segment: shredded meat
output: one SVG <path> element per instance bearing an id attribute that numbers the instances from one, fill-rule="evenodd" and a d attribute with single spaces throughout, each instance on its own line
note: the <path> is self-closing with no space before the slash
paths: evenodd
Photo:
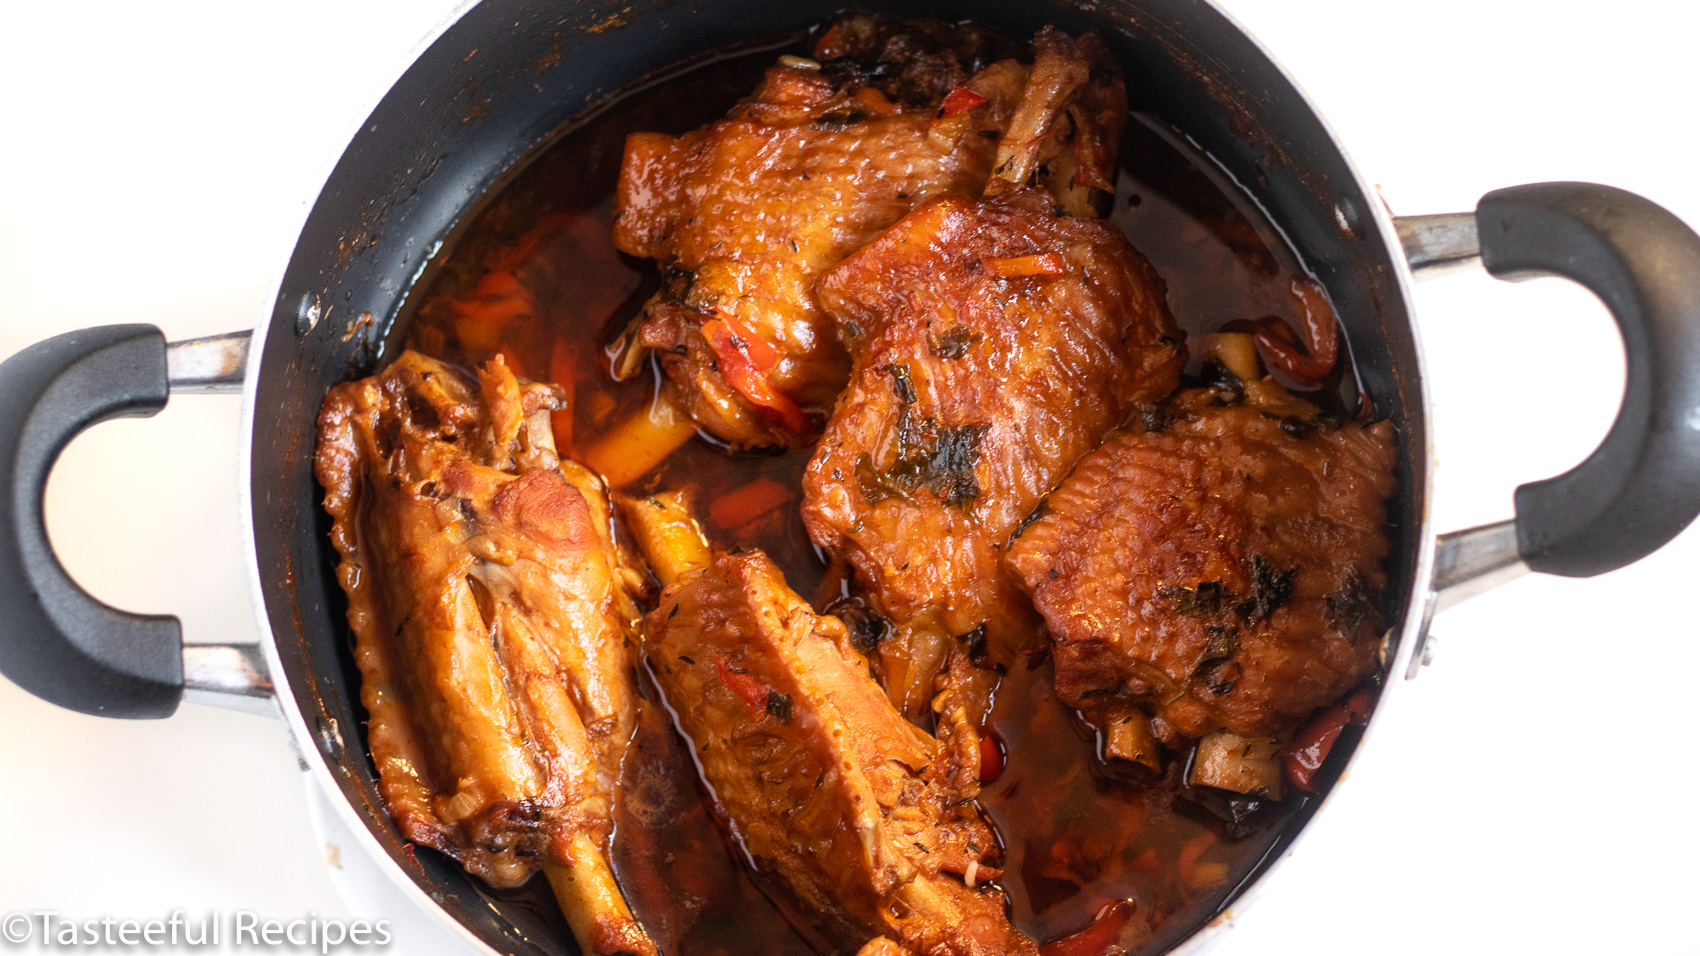
<path id="1" fill-rule="evenodd" d="M 606 857 L 618 769 L 634 726 L 631 576 L 611 542 L 610 511 L 599 478 L 555 455 L 548 415 L 563 403 L 555 387 L 519 382 L 498 356 L 485 366 L 475 384 L 450 367 L 409 350 L 378 376 L 333 387 L 321 411 L 316 467 L 332 522 L 369 723 L 369 741 L 386 806 L 407 839 L 444 851 L 494 887 L 515 887 L 541 868 L 558 867 L 565 878 L 551 880 L 587 953 L 656 953 L 617 890 Z"/>
<path id="2" fill-rule="evenodd" d="M 813 930 L 822 951 L 852 953 L 875 937 L 886 936 L 916 952 L 947 956 L 1036 953 L 1036 947 L 1007 922 L 1003 895 L 996 887 L 999 848 L 973 799 L 978 794 L 979 742 L 967 733 L 946 747 L 902 718 L 869 675 L 867 665 L 837 618 L 818 615 L 786 585 L 778 568 L 760 551 L 720 555 L 667 588 L 645 623 L 645 652 L 681 731 L 692 743 L 703 779 L 717 812 L 756 869 L 791 903 L 793 920 Z"/>
<path id="3" fill-rule="evenodd" d="M 1365 679 L 1377 666 L 1388 538 L 1385 504 L 1395 488 L 1393 430 L 1386 422 L 1366 426 L 1330 420 L 1265 379 L 1252 393 L 1276 396 L 1273 402 L 1244 401 L 1242 389 L 1199 388 L 1179 395 L 1143 429 L 1129 429 L 1086 458 L 1048 500 L 1048 513 L 1023 531 L 1006 558 L 1053 633 L 1058 696 L 1071 705 L 1105 719 L 1125 717 L 1137 705 L 1192 738 L 1219 729 L 1246 736 L 1276 735 Z"/>
<path id="4" fill-rule="evenodd" d="M 923 21 L 896 21 L 857 16 L 834 25 L 816 46 L 822 64 L 774 65 L 756 91 L 724 119 L 678 137 L 645 132 L 628 138 L 616 198 L 615 243 L 626 253 L 658 260 L 669 283 L 646 306 L 621 364 L 630 367 L 646 348 L 658 351 L 676 399 L 705 430 L 736 446 L 798 446 L 812 441 L 849 371 L 848 356 L 812 293 L 816 277 L 930 196 L 953 192 L 976 196 L 986 181 L 999 136 L 1021 92 L 1027 70 L 1011 59 L 984 65 L 995 45 L 982 32 Z M 959 86 L 972 94 L 944 105 Z"/>

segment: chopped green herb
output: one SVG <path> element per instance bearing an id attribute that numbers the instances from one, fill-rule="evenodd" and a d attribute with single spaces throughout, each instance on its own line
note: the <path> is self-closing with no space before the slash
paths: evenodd
<path id="1" fill-rule="evenodd" d="M 1324 599 L 1326 616 L 1331 626 L 1339 633 L 1353 643 L 1360 639 L 1366 631 L 1373 631 L 1380 618 L 1376 593 L 1358 567 L 1354 564 L 1347 567 L 1340 589 L 1326 595 Z"/>
<path id="2" fill-rule="evenodd" d="M 1282 572 L 1277 572 L 1272 564 L 1260 555 L 1254 555 L 1251 562 L 1251 571 L 1253 594 L 1245 611 L 1252 620 L 1265 620 L 1288 601 L 1291 595 L 1293 580 L 1296 574 L 1296 567 Z"/>
<path id="3" fill-rule="evenodd" d="M 893 379 L 893 391 L 904 405 L 913 405 L 918 399 L 918 394 L 914 386 L 908 364 L 896 363 L 883 366 L 882 370 L 891 375 Z"/>
<path id="4" fill-rule="evenodd" d="M 979 341 L 982 337 L 979 333 L 975 333 L 960 325 L 941 336 L 928 332 L 929 348 L 933 355 L 942 359 L 953 360 L 962 358 L 971 346 Z"/>
<path id="5" fill-rule="evenodd" d="M 1224 405 L 1238 404 L 1244 401 L 1245 396 L 1244 381 L 1237 375 L 1216 359 L 1210 359 L 1203 364 L 1200 374 L 1204 384 L 1217 390 Z"/>

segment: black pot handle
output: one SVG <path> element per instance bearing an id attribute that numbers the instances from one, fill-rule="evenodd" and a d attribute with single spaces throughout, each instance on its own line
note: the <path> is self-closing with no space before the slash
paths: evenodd
<path id="1" fill-rule="evenodd" d="M 1700 514 L 1700 236 L 1667 210 L 1640 196 L 1606 185 L 1559 182 L 1510 187 L 1489 193 L 1480 200 L 1475 216 L 1482 263 L 1491 275 L 1511 281 L 1550 275 L 1566 277 L 1589 288 L 1604 302 L 1620 327 L 1627 360 L 1626 388 L 1620 413 L 1607 436 L 1587 460 L 1560 476 L 1519 486 L 1515 495 L 1517 545 L 1523 560 L 1531 570 L 1574 577 L 1593 576 L 1628 565 L 1665 545 Z"/>
<path id="2" fill-rule="evenodd" d="M 44 517 L 44 490 L 51 468 L 70 439 L 94 424 L 117 417 L 150 417 L 165 406 L 169 391 L 165 336 L 151 325 L 113 325 L 64 334 L 33 345 L 0 364 L 0 476 L 9 495 L 0 509 L 0 611 L 4 616 L 4 633 L 0 635 L 0 672 L 39 697 L 76 711 L 115 717 L 158 718 L 173 714 L 184 694 L 182 627 L 177 617 L 128 613 L 103 604 L 78 586 L 59 562 L 48 539 Z"/>

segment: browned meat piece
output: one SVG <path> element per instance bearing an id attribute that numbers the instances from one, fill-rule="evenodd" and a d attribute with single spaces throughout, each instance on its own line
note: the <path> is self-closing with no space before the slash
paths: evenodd
<path id="1" fill-rule="evenodd" d="M 646 620 L 645 652 L 680 729 L 693 745 L 705 785 L 729 831 L 752 864 L 788 900 L 791 915 L 823 951 L 852 953 L 875 936 L 891 937 L 917 953 L 946 956 L 1036 953 L 1036 947 L 1008 923 L 1003 894 L 996 887 L 999 846 L 973 800 L 978 791 L 979 743 L 973 734 L 959 734 L 947 748 L 905 720 L 887 699 L 836 617 L 819 616 L 786 585 L 778 568 L 760 551 L 721 555 L 681 574 Z M 625 509 L 664 508 L 666 502 L 629 502 Z"/>
<path id="2" fill-rule="evenodd" d="M 984 193 L 991 198 L 1026 188 L 1041 188 L 1055 196 L 1058 207 L 1067 215 L 1089 217 L 1103 214 L 1115 191 L 1115 152 L 1127 111 L 1126 93 L 1119 70 L 1099 37 L 1090 33 L 1074 39 L 1048 26 L 1035 37 L 1036 60 L 1018 107 L 999 146 L 995 174 Z"/>
<path id="3" fill-rule="evenodd" d="M 1388 538 L 1385 504 L 1395 488 L 1396 453 L 1390 424 L 1340 424 L 1266 380 L 1239 382 L 1229 388 L 1194 389 L 1176 397 L 1149 430 L 1130 429 L 1084 459 L 1048 501 L 1049 513 L 1029 526 L 1010 548 L 1007 563 L 1028 589 L 1053 634 L 1057 684 L 1060 699 L 1107 722 L 1139 717 L 1138 706 L 1192 738 L 1220 729 L 1250 738 L 1277 734 L 1365 679 L 1377 666 Z"/>
<path id="4" fill-rule="evenodd" d="M 518 382 L 498 356 L 471 382 L 450 367 L 410 351 L 377 376 L 332 388 L 321 413 L 316 469 L 326 494 L 362 679 L 361 698 L 370 715 L 369 740 L 386 806 L 407 838 L 450 854 L 493 886 L 510 888 L 544 867 L 587 954 L 654 954 L 655 949 L 626 906 L 606 860 L 615 783 L 635 719 L 632 578 L 612 545 L 609 506 L 598 478 L 555 455 L 548 414 L 562 402 L 554 387 Z"/>
<path id="5" fill-rule="evenodd" d="M 1085 453 L 1138 404 L 1159 400 L 1175 388 L 1184 357 L 1178 333 L 1164 305 L 1162 281 L 1113 226 L 1098 220 L 1055 216 L 1049 195 L 1030 190 L 999 201 L 972 202 L 950 196 L 925 204 L 824 277 L 817 288 L 823 304 L 847 331 L 857 366 L 805 476 L 803 518 L 815 543 L 849 561 L 875 610 L 892 621 L 898 635 L 879 646 L 881 673 L 894 700 L 912 717 L 921 714 L 953 637 L 982 645 L 991 662 L 1006 665 L 1041 638 L 1030 604 L 1001 569 L 1001 552 L 1012 531 Z"/>
<path id="6" fill-rule="evenodd" d="M 896 635 L 878 645 L 878 667 L 889 694 L 912 719 L 922 719 L 949 650 L 956 645 L 979 667 L 953 667 L 951 684 L 977 724 L 996 672 L 1043 640 L 1030 604 L 1001 569 L 1001 550 L 1014 529 L 1075 463 L 1137 404 L 1154 401 L 1174 390 L 1184 357 L 1159 277 L 1113 226 L 1089 217 L 1100 177 L 1039 171 L 1035 158 L 1054 160 L 1091 141 L 1092 168 L 1111 169 L 1125 102 L 1119 71 L 1096 37 L 1074 40 L 1047 28 L 1037 39 L 1038 56 L 987 191 L 1004 197 L 976 202 L 950 196 L 926 203 L 820 279 L 816 293 L 854 355 L 855 369 L 805 477 L 804 519 L 814 543 L 848 562 L 874 611 L 894 623 Z M 1060 215 L 1065 205 L 1078 206 L 1086 218 Z"/>
<path id="7" fill-rule="evenodd" d="M 915 956 L 912 951 L 884 937 L 879 937 L 870 941 L 858 951 L 857 956 Z"/>
<path id="8" fill-rule="evenodd" d="M 618 187 L 614 238 L 622 252 L 657 259 L 670 283 L 649 302 L 622 364 L 629 369 L 646 348 L 658 350 L 678 402 L 708 431 L 736 446 L 795 446 L 810 442 L 850 371 L 848 357 L 813 294 L 814 279 L 920 202 L 945 192 L 978 195 L 991 168 L 997 140 L 1020 94 L 1027 70 L 1009 59 L 981 68 L 993 44 L 977 31 L 922 21 L 889 21 L 854 16 L 832 27 L 816 46 L 820 63 L 789 57 L 770 69 L 758 89 L 721 121 L 678 137 L 649 133 L 629 137 Z"/>

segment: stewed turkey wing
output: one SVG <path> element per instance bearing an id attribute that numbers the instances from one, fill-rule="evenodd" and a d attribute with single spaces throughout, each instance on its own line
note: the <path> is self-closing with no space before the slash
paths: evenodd
<path id="1" fill-rule="evenodd" d="M 789 57 L 770 69 L 756 91 L 720 121 L 677 137 L 656 133 L 635 134 L 627 142 L 616 199 L 615 242 L 626 253 L 658 260 L 669 282 L 647 305 L 621 363 L 630 368 L 646 349 L 658 350 L 675 398 L 703 428 L 736 446 L 796 446 L 810 442 L 849 372 L 849 359 L 813 294 L 815 279 L 921 201 L 948 192 L 977 195 L 985 183 L 1001 131 L 1020 94 L 1026 70 L 1013 60 L 989 61 L 998 44 L 977 28 L 853 15 L 830 27 L 817 44 L 818 62 Z"/>
<path id="2" fill-rule="evenodd" d="M 856 367 L 805 475 L 803 517 L 814 543 L 850 564 L 866 603 L 895 626 L 874 654 L 887 691 L 907 715 L 921 721 L 953 647 L 972 664 L 947 669 L 976 687 L 952 686 L 978 723 L 998 669 L 1043 644 L 1042 629 L 1027 600 L 1001 568 L 1002 551 L 1012 531 L 1065 474 L 1138 404 L 1157 400 L 1174 390 L 1184 358 L 1179 333 L 1167 311 L 1162 280 L 1111 224 L 1094 218 L 1063 215 L 1058 207 L 1074 201 L 1090 206 L 1093 188 L 1031 164 L 1040 157 L 1120 128 L 1123 99 L 1119 73 L 1096 38 L 1073 40 L 1048 29 L 1038 37 L 1039 56 L 992 178 L 1001 198 L 975 201 L 951 195 L 925 203 L 820 279 L 816 293 L 851 350 Z M 1093 145 L 1093 162 L 1114 163 Z"/>
<path id="3" fill-rule="evenodd" d="M 681 732 L 691 743 L 715 809 L 753 866 L 790 902 L 791 915 L 825 950 L 852 953 L 876 936 L 887 936 L 918 952 L 947 956 L 1037 952 L 1005 917 L 1003 895 L 987 882 L 998 877 L 999 846 L 976 806 L 980 760 L 978 738 L 963 733 L 944 746 L 899 715 L 874 679 L 839 619 L 818 615 L 787 586 L 779 569 L 760 551 L 709 556 L 693 531 L 669 535 L 666 525 L 689 526 L 688 514 L 673 497 L 627 500 L 623 509 L 650 561 L 671 584 L 645 622 L 644 651 Z"/>
<path id="4" fill-rule="evenodd" d="M 1115 191 L 1116 149 L 1127 112 L 1126 91 L 1119 68 L 1099 38 L 1092 33 L 1073 38 L 1049 26 L 1035 36 L 1036 58 L 1018 105 L 999 144 L 993 177 L 984 190 L 987 197 L 1003 196 L 1024 189 L 1040 189 L 1052 195 L 1061 214 L 1088 218 L 1103 214 Z"/>
<path id="5" fill-rule="evenodd" d="M 803 518 L 815 543 L 849 561 L 875 610 L 895 624 L 896 634 L 877 648 L 886 689 L 911 717 L 923 712 L 946 653 L 958 638 L 974 656 L 1004 667 L 1042 640 L 1031 607 L 1001 568 L 1002 550 L 1012 531 L 1082 456 L 1138 404 L 1159 399 L 1174 389 L 1183 359 L 1179 336 L 1163 304 L 1161 280 L 1109 223 L 1053 215 L 1047 194 L 1024 192 L 1004 200 L 975 203 L 949 196 L 926 204 L 822 279 L 818 292 L 853 341 L 858 367 L 805 474 Z"/>
<path id="6" fill-rule="evenodd" d="M 1271 380 L 1234 380 L 1231 388 L 1206 387 L 1181 393 L 1142 427 L 1127 430 L 1084 459 L 1047 501 L 1048 513 L 1027 527 L 1008 552 L 1007 563 L 1031 594 L 1053 635 L 1058 696 L 1105 727 L 1158 717 L 1160 737 L 1224 731 L 1248 739 L 1275 736 L 1362 681 L 1377 668 L 1388 540 L 1385 504 L 1394 490 L 1396 454 L 1391 424 L 1343 422 L 1288 394 Z"/>
<path id="7" fill-rule="evenodd" d="M 378 375 L 332 388 L 321 411 L 316 467 L 333 527 L 369 723 L 369 743 L 386 805 L 407 839 L 448 853 L 495 887 L 510 887 L 545 868 L 582 947 L 593 954 L 654 954 L 655 949 L 626 906 L 607 861 L 614 787 L 636 717 L 632 678 L 636 609 L 628 594 L 635 577 L 612 545 L 609 506 L 599 478 L 555 455 L 548 414 L 562 403 L 554 387 L 518 381 L 497 356 L 471 381 L 451 367 L 409 351 Z"/>

